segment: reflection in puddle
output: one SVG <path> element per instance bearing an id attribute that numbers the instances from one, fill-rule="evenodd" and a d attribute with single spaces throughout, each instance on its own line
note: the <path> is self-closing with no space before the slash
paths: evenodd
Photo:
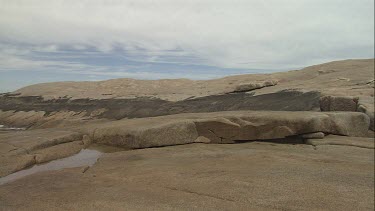
<path id="1" fill-rule="evenodd" d="M 8 127 L 4 125 L 0 125 L 0 132 L 5 131 L 3 132 L 8 131 L 19 131 L 26 130 L 26 128 L 20 128 L 12 127 Z"/>
<path id="2" fill-rule="evenodd" d="M 33 174 L 39 172 L 69 168 L 84 166 L 92 166 L 103 153 L 99 151 L 91 149 L 84 149 L 79 152 L 79 153 L 69 157 L 56 160 L 46 163 L 38 165 L 34 165 L 34 166 L 28 169 L 22 170 L 1 178 L 0 179 L 0 185 L 16 180 L 25 176 Z"/>
<path id="3" fill-rule="evenodd" d="M 93 143 L 94 144 L 92 144 L 87 148 L 90 149 L 94 150 L 104 153 L 112 153 L 122 151 L 131 150 L 129 149 L 118 147 L 106 145 Z"/>

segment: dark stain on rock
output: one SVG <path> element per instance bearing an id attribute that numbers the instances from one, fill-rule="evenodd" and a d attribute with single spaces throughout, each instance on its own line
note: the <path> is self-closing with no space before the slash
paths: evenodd
<path id="1" fill-rule="evenodd" d="M 5 111 L 13 110 L 18 111 L 45 111 L 48 116 L 51 112 L 62 111 L 69 111 L 80 112 L 85 111 L 89 115 L 96 110 L 101 109 L 108 109 L 96 117 L 101 118 L 115 119 L 130 118 L 137 118 L 158 116 L 182 113 L 191 113 L 244 110 L 261 110 L 284 111 L 303 111 L 320 110 L 319 100 L 321 96 L 319 92 L 301 92 L 293 90 L 285 90 L 279 92 L 255 96 L 253 94 L 241 93 L 237 93 L 209 96 L 173 102 L 163 100 L 156 98 L 141 97 L 132 99 L 76 99 L 62 98 L 50 100 L 45 100 L 39 96 L 26 96 L 22 97 L 18 96 L 6 95 L 0 96 L 0 110 Z"/>

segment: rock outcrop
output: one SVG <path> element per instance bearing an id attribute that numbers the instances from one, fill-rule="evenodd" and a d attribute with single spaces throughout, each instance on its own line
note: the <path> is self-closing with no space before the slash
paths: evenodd
<path id="1" fill-rule="evenodd" d="M 243 210 L 247 209 L 310 210 L 332 209 L 337 210 L 373 209 L 374 159 L 374 131 L 374 109 L 374 79 L 374 59 L 338 61 L 309 67 L 299 70 L 280 73 L 232 76 L 214 80 L 196 81 L 183 79 L 171 80 L 147 80 L 119 79 L 96 82 L 64 82 L 40 84 L 23 88 L 12 93 L 0 94 L 0 124 L 5 125 L 0 132 L 0 177 L 17 175 L 12 173 L 34 165 L 77 154 L 78 159 L 85 152 L 95 152 L 92 162 L 57 171 L 41 172 L 12 182 L 0 178 L 0 210 L 28 209 L 37 210 L 55 209 L 68 210 L 118 209 L 139 210 L 190 210 L 198 208 L 211 210 L 224 209 Z M 117 153 L 103 155 L 91 149 L 104 146 L 109 151 Z M 19 130 L 6 131 L 6 126 L 23 127 Z"/>
<path id="2" fill-rule="evenodd" d="M 323 132 L 315 132 L 313 133 L 309 133 L 300 135 L 301 138 L 306 139 L 322 139 L 326 136 L 325 135 Z"/>
<path id="3" fill-rule="evenodd" d="M 350 137 L 333 135 L 329 135 L 323 139 L 307 139 L 305 143 L 310 144 L 314 146 L 329 145 L 352 146 L 357 147 L 370 149 L 374 149 L 374 138 L 358 137 Z"/>
<path id="4" fill-rule="evenodd" d="M 9 174 L 23 169 L 33 165 L 69 156 L 79 152 L 84 146 L 81 140 L 82 140 L 83 135 L 76 132 L 58 129 L 43 129 L 39 130 L 21 131 L 13 133 L 8 133 L 0 134 L 0 177 L 5 176 Z"/>
<path id="5" fill-rule="evenodd" d="M 137 118 L 168 115 L 172 114 L 226 111 L 237 110 L 271 110 L 302 111 L 319 110 L 319 103 L 320 93 L 316 92 L 284 91 L 280 92 L 255 96 L 243 93 L 229 94 L 190 99 L 177 102 L 171 102 L 155 99 L 148 98 L 130 99 L 96 100 L 83 99 L 79 100 L 53 100 L 45 101 L 37 97 L 0 97 L 0 124 L 22 127 L 42 128 L 53 127 L 64 124 L 64 121 L 76 122 L 80 120 L 86 120 L 107 119 L 116 120 L 126 118 Z"/>
<path id="6" fill-rule="evenodd" d="M 230 112 L 222 112 L 182 114 L 148 118 L 130 119 L 93 123 L 89 123 L 85 125 L 65 127 L 61 129 L 44 129 L 23 131 L 0 135 L 1 162 L 6 164 L 0 167 L 0 175 L 6 175 L 31 165 L 69 156 L 76 153 L 92 143 L 96 143 L 115 146 L 127 149 L 135 149 L 197 143 L 233 143 L 244 141 L 252 141 L 282 139 L 290 137 L 316 138 L 322 134 L 332 134 L 346 136 L 367 136 L 370 122 L 366 115 L 358 112 L 314 112 L 256 111 L 234 111 Z"/>
<path id="7" fill-rule="evenodd" d="M 26 87 L 10 93 L 0 95 L 0 124 L 39 128 L 53 127 L 68 119 L 81 120 L 106 119 L 139 118 L 184 113 L 211 112 L 241 110 L 308 111 L 357 111 L 362 112 L 369 116 L 371 120 L 370 128 L 374 129 L 374 88 L 373 84 L 374 64 L 373 58 L 365 60 L 353 60 L 337 61 L 305 68 L 300 70 L 268 74 L 252 74 L 233 76 L 217 79 L 196 81 L 183 79 L 171 80 L 147 80 L 119 79 L 96 82 L 63 82 L 39 84 Z"/>
<path id="8" fill-rule="evenodd" d="M 358 97 L 345 97 L 337 96 L 339 97 L 331 96 L 325 96 L 320 99 L 320 106 L 322 111 L 349 111 L 353 112 L 357 111 L 358 105 Z"/>
<path id="9" fill-rule="evenodd" d="M 243 83 L 236 86 L 233 92 L 246 92 L 254 90 L 259 89 L 266 87 L 273 86 L 277 85 L 278 81 L 276 80 L 266 80 L 268 81 L 259 82 Z"/>
<path id="10" fill-rule="evenodd" d="M 267 86 L 260 89 L 252 90 L 257 94 L 274 93 L 282 90 L 291 89 L 322 92 L 324 95 L 337 96 L 353 96 L 355 97 L 368 96 L 374 97 L 374 83 L 369 80 L 374 78 L 374 59 L 363 59 L 361 60 L 352 60 L 336 61 L 318 65 L 311 66 L 300 70 L 274 73 L 270 74 L 250 74 L 233 76 L 217 79 L 196 81 L 184 79 L 144 80 L 127 79 L 129 78 L 92 82 L 62 82 L 38 84 L 22 88 L 11 93 L 11 95 L 24 96 L 39 96 L 45 99 L 62 99 L 66 98 L 77 99 L 113 99 L 124 98 L 131 99 L 145 97 L 150 97 L 175 102 L 191 98 L 195 98 L 215 95 L 219 95 L 232 92 L 241 84 L 254 84 L 258 83 L 262 86 Z M 346 78 L 350 80 L 340 80 L 340 78 Z M 276 86 L 271 85 L 278 81 Z"/>
<path id="11" fill-rule="evenodd" d="M 369 118 L 364 114 L 356 112 L 335 112 L 331 113 L 311 112 L 274 112 L 235 111 L 237 112 L 220 112 L 196 114 L 182 114 L 159 117 L 128 120 L 123 120 L 95 125 L 87 129 L 86 133 L 90 134 L 91 138 L 94 142 L 101 143 L 129 148 L 141 148 L 194 143 L 199 137 L 203 137 L 211 143 L 232 143 L 243 140 L 249 141 L 254 140 L 265 140 L 278 139 L 311 133 L 319 133 L 332 134 L 348 136 L 367 136 L 370 122 Z"/>
<path id="12" fill-rule="evenodd" d="M 98 162 L 87 170 L 87 167 L 60 170 L 40 173 L 0 186 L 0 210 L 50 210 L 113 210 L 194 210 L 198 208 L 204 210 L 335 210 L 372 210 L 374 203 L 373 191 L 374 177 L 374 157 L 373 150 L 364 148 L 328 145 L 318 145 L 316 150 L 308 145 L 295 145 L 253 142 L 249 143 L 221 145 L 195 144 L 127 151 L 108 154 L 100 158 Z"/>

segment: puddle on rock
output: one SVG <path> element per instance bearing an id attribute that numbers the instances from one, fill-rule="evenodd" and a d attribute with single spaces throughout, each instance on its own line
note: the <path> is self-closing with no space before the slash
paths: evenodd
<path id="1" fill-rule="evenodd" d="M 0 178 L 0 185 L 16 180 L 21 178 L 35 173 L 40 172 L 55 170 L 85 166 L 92 166 L 103 153 L 103 152 L 93 149 L 83 149 L 78 153 L 69 157 L 56 160 L 46 163 L 38 165 L 34 165 L 33 167 L 16 172 L 4 177 Z"/>
<path id="2" fill-rule="evenodd" d="M 0 125 L 0 133 L 10 132 L 15 131 L 22 131 L 26 130 L 26 128 L 22 128 L 10 127 L 4 125 Z"/>
<path id="3" fill-rule="evenodd" d="M 94 143 L 92 144 L 87 148 L 90 149 L 94 150 L 104 153 L 112 153 L 122 151 L 131 150 L 129 149 L 119 147 L 111 146 L 102 144 L 98 144 Z"/>

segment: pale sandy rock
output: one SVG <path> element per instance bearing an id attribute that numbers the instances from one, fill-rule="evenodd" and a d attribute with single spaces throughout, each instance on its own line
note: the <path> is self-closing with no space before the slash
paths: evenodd
<path id="1" fill-rule="evenodd" d="M 0 108 L 0 123 L 6 125 L 17 127 L 36 128 L 50 128 L 60 126 L 71 125 L 74 121 L 78 121 L 81 123 L 82 119 L 84 119 L 86 113 L 84 111 L 82 112 L 65 111 L 53 112 L 47 115 L 45 111 L 17 111 L 19 112 L 11 111 L 2 111 Z"/>
<path id="2" fill-rule="evenodd" d="M 234 91 L 235 92 L 246 92 L 261 88 L 263 87 L 262 84 L 258 83 L 247 83 L 245 84 L 241 84 L 237 86 L 236 87 Z"/>
<path id="3" fill-rule="evenodd" d="M 199 136 L 194 142 L 195 143 L 210 143 L 211 141 L 211 140 L 203 136 Z"/>
<path id="4" fill-rule="evenodd" d="M 351 136 L 368 136 L 369 119 L 367 115 L 357 112 L 276 112 L 234 111 L 232 112 L 218 112 L 194 114 L 181 114 L 158 117 L 122 120 L 100 124 L 88 126 L 83 133 L 89 133 L 94 142 L 129 148 L 141 148 L 193 143 L 200 135 L 210 140 L 210 143 L 231 143 L 241 140 L 259 140 L 280 139 L 307 133 L 322 132 L 329 134 L 333 134 Z"/>
<path id="5" fill-rule="evenodd" d="M 79 152 L 83 147 L 81 144 L 81 141 L 74 141 L 72 142 L 71 142 L 60 144 L 46 148 L 39 150 L 34 151 L 32 152 L 35 156 L 36 163 L 42 163 L 62 158 L 70 156 L 75 154 Z"/>
<path id="6" fill-rule="evenodd" d="M 373 85 L 374 65 L 374 59 L 365 59 L 363 60 L 352 60 L 336 61 L 312 66 L 299 70 L 267 74 L 252 74 L 233 76 L 211 80 L 202 80 L 198 81 L 183 79 L 146 80 L 122 79 L 94 82 L 62 82 L 38 84 L 23 88 L 14 92 L 12 97 L 27 96 L 39 96 L 46 99 L 56 98 L 60 99 L 68 97 L 75 99 L 91 98 L 96 99 L 117 99 L 121 98 L 138 99 L 143 97 L 177 102 L 188 99 L 220 95 L 233 92 L 239 86 L 241 91 L 252 90 L 251 94 L 255 97 L 268 94 L 272 94 L 287 90 L 294 90 L 306 93 L 311 91 L 318 92 L 330 97 L 322 102 L 322 111 L 356 111 L 358 105 L 366 106 L 366 114 L 371 118 L 371 128 L 374 129 L 374 89 Z M 83 112 L 60 111 L 44 116 L 42 112 L 28 117 L 28 113 L 11 114 L 7 122 L 17 124 L 21 122 L 34 127 L 44 127 L 67 126 L 66 119 L 79 121 L 85 118 L 89 120 L 100 117 L 106 108 L 88 113 Z M 146 110 L 141 117 L 153 114 Z M 156 115 L 171 114 L 167 111 Z M 4 118 L 0 116 L 0 125 Z M 18 92 L 20 96 L 13 96 Z M 232 109 L 237 109 L 235 104 Z M 180 110 L 177 105 L 176 111 Z"/>
<path id="7" fill-rule="evenodd" d="M 0 156 L 0 177 L 2 177 L 18 171 L 31 166 L 35 164 L 36 163 L 34 155 L 24 154 L 25 155 L 9 156 Z"/>
<path id="8" fill-rule="evenodd" d="M 37 130 L 33 130 L 21 131 L 15 133 L 5 134 L 0 134 L 0 143 L 7 143 L 19 148 L 22 148 L 28 151 L 31 151 L 41 149 L 60 144 L 74 141 L 82 139 L 82 134 L 75 132 L 66 130 L 58 129 L 41 129 Z"/>
<path id="9" fill-rule="evenodd" d="M 83 135 L 82 142 L 85 147 L 89 146 L 93 141 L 92 140 L 88 135 Z"/>
<path id="10" fill-rule="evenodd" d="M 374 118 L 375 114 L 374 113 L 374 109 L 373 105 L 370 104 L 374 102 L 367 102 L 363 99 L 360 99 L 360 103 L 357 110 L 360 112 L 364 113 L 370 117 L 370 128 L 373 132 L 375 129 Z"/>
<path id="11" fill-rule="evenodd" d="M 267 81 L 260 82 L 256 82 L 244 83 L 240 84 L 235 87 L 234 92 L 246 92 L 265 87 L 273 86 L 277 84 L 279 82 L 276 80 L 265 80 Z"/>
<path id="12" fill-rule="evenodd" d="M 170 119 L 170 121 L 163 121 L 163 119 L 158 120 L 157 118 L 152 121 L 148 121 L 148 117 L 144 119 L 130 120 L 125 120 L 101 125 L 98 127 L 94 126 L 89 130 L 93 130 L 92 138 L 95 143 L 101 143 L 133 149 L 136 148 L 142 148 L 183 144 L 192 143 L 198 136 L 194 123 L 189 121 L 174 121 Z"/>
<path id="13" fill-rule="evenodd" d="M 104 108 L 101 109 L 98 109 L 90 113 L 91 118 L 92 117 L 96 117 L 102 114 L 106 111 L 108 110 Z"/>
<path id="14" fill-rule="evenodd" d="M 5 176 L 16 171 L 23 169 L 37 163 L 47 162 L 52 160 L 69 156 L 79 152 L 84 146 L 80 144 L 82 141 L 82 134 L 77 132 L 58 129 L 41 129 L 37 130 L 19 131 L 1 134 L 0 135 L 0 176 Z"/>
<path id="15" fill-rule="evenodd" d="M 195 120 L 194 122 L 196 127 L 197 133 L 201 136 L 205 137 L 210 140 L 211 140 L 212 143 L 233 143 L 233 138 L 237 136 L 240 132 L 241 128 L 241 126 L 227 119 L 223 118 L 218 118 L 216 119 L 211 119 Z"/>
<path id="16" fill-rule="evenodd" d="M 31 125 L 42 120 L 44 118 L 45 112 L 43 111 L 1 111 L 1 108 L 0 111 L 0 121 L 2 124 L 15 126 L 20 127 L 26 127 Z"/>
<path id="17" fill-rule="evenodd" d="M 10 144 L 6 143 L 0 142 L 0 155 L 5 155 L 7 153 L 17 150 L 17 147 L 14 146 Z"/>
<path id="18" fill-rule="evenodd" d="M 326 135 L 322 132 L 316 132 L 314 133 L 303 134 L 302 133 L 301 138 L 306 139 L 323 139 L 325 136 Z"/>
<path id="19" fill-rule="evenodd" d="M 33 210 L 109 210 L 113 209 L 128 210 L 191 210 L 199 208 L 206 210 L 228 209 L 233 210 L 260 209 L 293 210 L 372 210 L 374 205 L 373 194 L 374 176 L 373 172 L 374 158 L 374 138 L 363 138 L 369 134 L 368 128 L 374 128 L 374 59 L 339 61 L 308 67 L 301 70 L 268 74 L 253 74 L 227 77 L 213 80 L 196 81 L 183 79 L 169 80 L 147 80 L 119 79 L 96 82 L 63 82 L 39 84 L 23 88 L 14 92 L 22 96 L 40 96 L 45 99 L 59 99 L 64 98 L 81 99 L 85 98 L 100 99 L 124 98 L 137 99 L 144 97 L 172 101 L 179 101 L 204 97 L 212 97 L 209 103 L 221 105 L 216 95 L 261 96 L 295 90 L 301 93 L 315 92 L 327 96 L 321 100 L 320 109 L 325 112 L 239 111 L 180 114 L 165 116 L 114 121 L 99 119 L 108 110 L 100 109 L 88 111 L 59 108 L 46 112 L 42 109 L 35 111 L 29 109 L 14 111 L 12 106 L 5 111 L 0 111 L 0 124 L 50 128 L 58 126 L 62 129 L 31 130 L 0 134 L 0 177 L 38 163 L 71 155 L 94 142 L 132 149 L 155 147 L 161 148 L 135 150 L 104 155 L 88 172 L 86 167 L 39 173 L 0 187 L 0 210 L 28 209 Z M 303 136 L 308 144 L 316 146 L 267 143 L 263 141 L 285 141 Z M 252 143 L 234 144 L 214 144 L 235 142 L 256 141 Z M 186 104 L 177 104 L 172 109 L 178 110 Z M 231 93 L 235 90 L 252 93 Z M 233 109 L 241 109 L 233 102 Z M 180 144 L 186 146 L 161 147 Z M 323 136 L 328 135 L 322 139 L 311 139 Z M 195 144 L 197 142 L 213 144 Z"/>
<path id="20" fill-rule="evenodd" d="M 332 134 L 350 136 L 365 137 L 367 136 L 369 127 L 370 127 L 370 119 L 368 116 L 358 112 L 328 112 L 330 113 L 325 113 L 330 117 L 331 121 L 331 125 L 330 132 L 323 130 L 318 130 L 316 131 L 321 131 L 326 133 L 330 133 Z"/>
<path id="21" fill-rule="evenodd" d="M 98 162 L 82 175 L 82 167 L 71 169 L 38 173 L 4 185 L 0 186 L 0 210 L 147 210 L 340 210 L 373 210 L 374 202 L 374 150 L 356 147 L 324 145 L 317 146 L 315 151 L 310 145 L 295 145 L 253 142 L 240 144 L 194 144 L 118 152 L 102 156 Z"/>
<path id="22" fill-rule="evenodd" d="M 318 65 L 311 66 L 297 71 L 292 71 L 267 74 L 251 74 L 235 76 L 229 76 L 224 78 L 209 80 L 196 81 L 184 79 L 175 79 L 153 80 L 118 79 L 96 82 L 67 82 L 45 83 L 25 87 L 14 92 L 19 93 L 23 96 L 41 96 L 47 99 L 63 97 L 71 97 L 75 99 L 82 98 L 104 99 L 117 98 L 154 97 L 173 101 L 177 101 L 193 97 L 198 97 L 228 93 L 234 91 L 235 87 L 241 84 L 248 84 L 249 82 L 273 84 L 272 81 L 277 81 L 277 86 L 270 86 L 255 90 L 256 94 L 270 93 L 288 89 L 297 89 L 315 91 L 322 91 L 325 95 L 340 96 L 354 96 L 359 97 L 373 94 L 373 87 L 369 86 L 369 78 L 373 78 L 374 72 L 374 59 L 364 59 L 362 60 L 352 60 L 336 61 Z M 336 80 L 339 78 L 346 78 L 350 80 Z"/>
<path id="23" fill-rule="evenodd" d="M 359 147 L 363 148 L 374 149 L 374 138 L 358 137 L 336 136 L 338 135 L 331 135 L 327 136 L 323 139 L 318 140 L 314 139 L 310 139 L 306 140 L 306 143 L 309 144 L 316 146 L 321 145 L 333 145 L 352 146 Z"/>

